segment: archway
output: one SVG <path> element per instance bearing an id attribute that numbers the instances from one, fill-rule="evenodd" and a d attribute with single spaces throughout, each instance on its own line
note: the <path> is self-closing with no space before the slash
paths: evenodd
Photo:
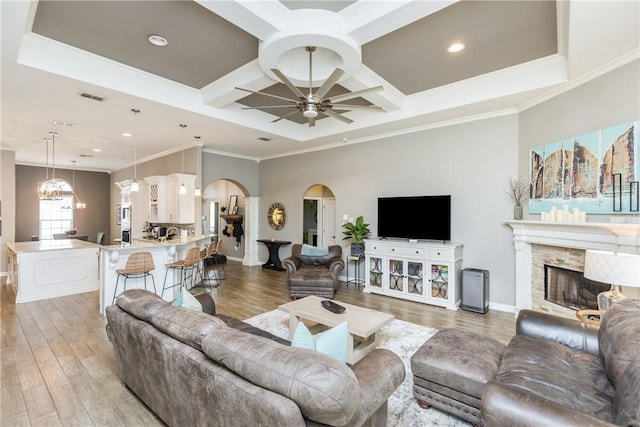
<path id="1" fill-rule="evenodd" d="M 335 196 L 331 189 L 321 184 L 315 184 L 307 189 L 303 196 L 302 203 L 302 241 L 313 246 L 322 246 L 324 247 L 336 244 L 335 209 Z"/>
<path id="2" fill-rule="evenodd" d="M 222 252 L 227 258 L 245 262 L 247 236 L 253 234 L 245 222 L 245 218 L 249 215 L 250 204 L 246 203 L 248 194 L 246 188 L 241 184 L 235 181 L 226 179 L 218 179 L 206 185 L 202 194 L 202 223 L 203 233 L 212 235 L 215 241 L 223 239 Z"/>

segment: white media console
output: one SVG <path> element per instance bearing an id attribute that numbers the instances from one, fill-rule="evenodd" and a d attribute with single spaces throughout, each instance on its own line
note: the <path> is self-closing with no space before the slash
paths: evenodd
<path id="1" fill-rule="evenodd" d="M 462 244 L 439 242 L 410 242 L 406 240 L 365 240 L 365 253 L 366 277 L 364 291 L 445 307 L 451 310 L 457 310 L 461 302 L 461 282 Z"/>

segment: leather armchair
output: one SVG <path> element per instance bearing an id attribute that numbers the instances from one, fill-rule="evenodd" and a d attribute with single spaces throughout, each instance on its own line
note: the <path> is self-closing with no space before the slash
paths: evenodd
<path id="1" fill-rule="evenodd" d="M 303 246 L 295 243 L 292 247 L 291 256 L 283 260 L 282 265 L 287 271 L 287 282 L 292 299 L 301 298 L 310 295 L 315 295 L 322 298 L 333 298 L 334 292 L 339 288 L 339 282 L 338 275 L 345 265 L 342 256 L 342 247 L 338 245 L 329 246 L 326 254 L 316 255 L 303 255 L 302 250 Z"/>

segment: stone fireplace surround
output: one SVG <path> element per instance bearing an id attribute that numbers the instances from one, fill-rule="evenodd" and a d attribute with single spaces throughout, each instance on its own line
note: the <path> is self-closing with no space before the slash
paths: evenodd
<path id="1" fill-rule="evenodd" d="M 530 221 L 505 221 L 513 230 L 515 251 L 516 295 L 515 308 L 516 314 L 523 309 L 531 309 L 548 312 L 570 318 L 575 318 L 576 311 L 544 300 L 544 264 L 575 270 L 582 271 L 584 263 L 584 251 L 589 250 L 604 250 L 640 254 L 640 224 L 600 223 L 569 223 Z M 630 297 L 639 298 L 638 288 L 623 288 L 623 293 Z"/>

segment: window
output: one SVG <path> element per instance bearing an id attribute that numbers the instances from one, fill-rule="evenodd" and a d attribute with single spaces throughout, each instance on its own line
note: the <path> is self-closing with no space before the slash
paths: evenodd
<path id="1" fill-rule="evenodd" d="M 39 235 L 41 240 L 49 240 L 53 239 L 53 234 L 59 233 L 63 233 L 67 230 L 73 227 L 73 214 L 74 210 L 67 207 L 73 206 L 74 198 L 71 186 L 67 183 L 63 189 L 65 193 L 60 200 L 39 200 L 39 214 L 40 226 Z"/>

